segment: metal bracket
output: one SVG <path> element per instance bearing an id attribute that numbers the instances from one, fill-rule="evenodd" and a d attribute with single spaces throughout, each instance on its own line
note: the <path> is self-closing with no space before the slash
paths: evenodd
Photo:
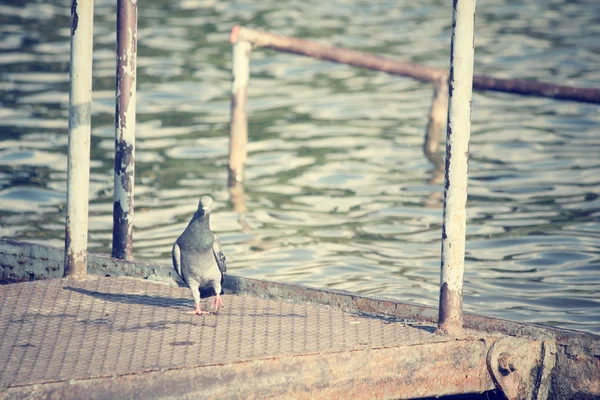
<path id="1" fill-rule="evenodd" d="M 488 369 L 496 386 L 501 390 L 508 400 L 546 400 L 549 394 L 550 384 L 550 374 L 556 362 L 556 345 L 551 341 L 531 341 L 509 337 L 504 337 L 495 342 L 488 351 L 487 360 Z"/>

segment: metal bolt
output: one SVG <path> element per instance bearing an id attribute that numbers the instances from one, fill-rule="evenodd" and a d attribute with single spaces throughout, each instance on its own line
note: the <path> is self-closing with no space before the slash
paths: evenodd
<path id="1" fill-rule="evenodd" d="M 517 369 L 513 359 L 512 360 L 512 356 L 508 353 L 501 353 L 498 359 L 498 368 L 501 373 L 505 376 L 513 372 Z"/>

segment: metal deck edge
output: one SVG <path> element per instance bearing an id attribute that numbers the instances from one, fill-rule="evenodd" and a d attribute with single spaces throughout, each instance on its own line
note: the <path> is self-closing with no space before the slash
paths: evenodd
<path id="1" fill-rule="evenodd" d="M 364 296 L 345 291 L 317 289 L 297 284 L 280 283 L 230 275 L 226 275 L 224 289 L 236 293 L 243 293 L 259 297 L 288 301 L 317 303 L 341 309 L 345 311 L 427 322 L 437 322 L 438 308 L 401 302 L 394 300 Z M 62 278 L 64 267 L 64 251 L 60 248 L 5 239 L 0 239 L 0 282 L 19 282 L 42 279 Z M 588 333 L 565 329 L 550 327 L 483 316 L 469 313 L 464 313 L 464 324 L 466 328 L 480 331 L 501 333 L 506 335 L 536 340 L 553 340 L 560 345 L 581 347 L 592 354 L 600 356 L 600 336 Z M 130 262 L 99 254 L 88 253 L 88 273 L 96 275 L 116 277 L 124 276 L 145 279 L 164 284 L 185 286 L 171 267 L 138 261 Z"/>
<path id="2" fill-rule="evenodd" d="M 36 398 L 173 398 L 210 398 L 221 399 L 245 397 L 250 393 L 256 398 L 322 399 L 337 398 L 408 398 L 484 392 L 496 388 L 487 370 L 486 357 L 491 343 L 476 338 L 387 348 L 344 351 L 324 354 L 288 355 L 281 357 L 205 366 L 151 371 L 100 378 L 83 379 L 18 386 L 4 389 L 5 399 Z M 449 370 L 459 370 L 461 374 L 447 374 Z"/>

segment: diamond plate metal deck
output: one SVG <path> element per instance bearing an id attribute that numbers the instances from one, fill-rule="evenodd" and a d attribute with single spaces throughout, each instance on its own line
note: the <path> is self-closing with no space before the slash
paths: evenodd
<path id="1" fill-rule="evenodd" d="M 70 380 L 105 377 L 150 371 L 231 363 L 247 360 L 275 358 L 284 355 L 322 353 L 443 341 L 433 333 L 434 327 L 430 325 L 409 326 L 399 322 L 347 313 L 326 306 L 280 302 L 243 295 L 223 295 L 226 307 L 214 315 L 200 316 L 185 313 L 194 307 L 189 290 L 131 278 L 93 278 L 87 281 L 55 280 L 30 282 L 0 286 L 0 388 Z"/>
<path id="2" fill-rule="evenodd" d="M 172 267 L 118 260 L 98 254 L 88 254 L 89 280 L 81 282 L 59 279 L 0 285 L 0 399 L 44 398 L 95 399 L 119 398 L 142 399 L 217 399 L 264 398 L 309 399 L 387 398 L 406 399 L 491 391 L 501 386 L 505 389 L 529 387 L 520 384 L 535 376 L 537 383 L 551 383 L 551 393 L 598 395 L 600 337 L 584 333 L 465 314 L 465 331 L 458 337 L 435 335 L 436 308 L 330 290 L 324 290 L 226 275 L 224 300 L 227 307 L 216 315 L 200 317 L 184 313 L 193 308 L 189 289 L 177 287 Z M 3 283 L 63 276 L 64 249 L 0 239 L 0 279 Z M 499 351 L 510 351 L 516 364 L 535 362 L 537 367 L 501 377 Z M 414 321 L 403 324 L 403 317 Z"/>

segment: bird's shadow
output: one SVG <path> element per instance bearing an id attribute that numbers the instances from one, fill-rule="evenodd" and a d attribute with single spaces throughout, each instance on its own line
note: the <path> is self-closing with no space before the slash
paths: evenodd
<path id="1" fill-rule="evenodd" d="M 183 308 L 188 309 L 193 306 L 193 302 L 187 299 L 133 294 L 119 294 L 94 291 L 76 287 L 66 286 L 63 289 L 94 297 L 102 300 L 127 304 L 136 304 L 140 305 L 170 308 Z M 230 311 L 229 315 L 243 317 L 289 317 L 306 318 L 306 315 L 291 313 L 287 314 L 271 313 L 267 312 L 263 313 L 231 313 Z"/>
<path id="2" fill-rule="evenodd" d="M 189 299 L 145 295 L 131 294 L 118 294 L 87 290 L 86 289 L 67 286 L 62 289 L 68 290 L 107 301 L 116 302 L 126 304 L 134 304 L 150 306 L 170 308 L 177 307 L 188 307 L 192 304 Z"/>

